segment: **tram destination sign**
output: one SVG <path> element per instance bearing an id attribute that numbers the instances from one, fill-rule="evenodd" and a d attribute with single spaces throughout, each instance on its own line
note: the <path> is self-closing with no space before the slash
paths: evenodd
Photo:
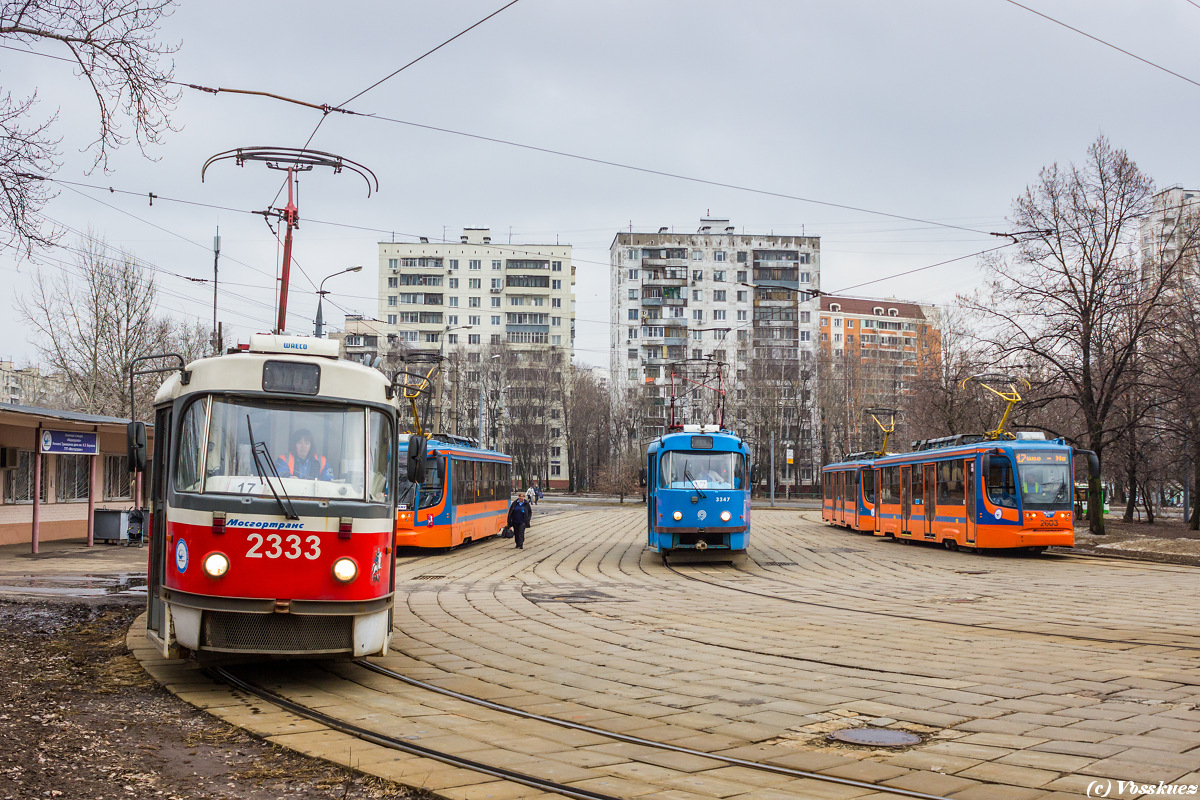
<path id="1" fill-rule="evenodd" d="M 42 430 L 40 441 L 40 452 L 50 454 L 73 454 L 96 455 L 98 451 L 98 433 L 69 431 Z"/>

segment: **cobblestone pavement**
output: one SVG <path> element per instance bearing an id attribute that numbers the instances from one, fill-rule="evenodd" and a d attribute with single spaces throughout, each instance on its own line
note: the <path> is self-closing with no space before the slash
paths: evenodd
<path id="1" fill-rule="evenodd" d="M 755 511 L 750 553 L 736 563 L 665 565 L 644 549 L 644 508 L 565 509 L 534 524 L 522 552 L 500 539 L 446 553 L 400 559 L 393 654 L 376 662 L 419 680 L 529 711 L 662 742 L 966 800 L 1042 800 L 1083 796 L 1092 781 L 1113 781 L 1109 797 L 1126 797 L 1116 782 L 1200 784 L 1200 634 L 1196 568 L 1068 556 L 984 556 L 895 543 L 822 526 L 808 510 Z M 252 677 L 297 701 L 422 744 L 625 798 L 821 798 L 888 797 L 879 792 L 762 773 L 694 756 L 660 752 L 517 718 L 400 683 L 357 666 L 294 663 L 255 668 Z M 190 664 L 156 661 L 135 624 L 129 639 L 147 669 L 183 698 L 281 744 L 458 799 L 531 797 L 536 791 L 390 751 L 334 733 L 213 685 Z M 828 732 L 856 726 L 893 727 L 921 733 L 922 743 L 899 752 L 830 744 Z"/>

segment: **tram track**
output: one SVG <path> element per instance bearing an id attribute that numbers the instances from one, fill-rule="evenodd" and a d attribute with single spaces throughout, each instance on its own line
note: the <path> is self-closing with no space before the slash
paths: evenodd
<path id="1" fill-rule="evenodd" d="M 418 680 L 364 659 L 356 659 L 352 663 L 364 669 L 412 687 L 521 719 L 534 721 L 631 745 L 706 759 L 727 766 L 735 766 L 796 779 L 802 779 L 918 800 L 950 800 L 944 796 L 835 776 L 685 747 L 606 730 L 585 724 L 527 711 Z M 242 692 L 297 715 L 364 741 L 411 755 L 432 759 L 444 764 L 580 800 L 619 800 L 613 796 L 576 787 L 515 770 L 492 765 L 421 745 L 344 720 L 292 700 L 238 676 L 225 667 L 213 667 L 208 670 L 211 676 Z"/>
<path id="2" fill-rule="evenodd" d="M 1136 647 L 1168 648 L 1181 651 L 1200 652 L 1200 645 L 1173 644 L 1081 635 L 1060 632 L 1042 631 L 982 624 L 955 620 L 905 614 L 898 612 L 867 609 L 818 602 L 762 592 L 684 573 L 669 563 L 665 563 L 666 569 L 684 579 L 742 594 L 798 605 L 870 616 L 905 620 L 988 632 L 1007 633 L 1044 638 Z M 764 577 L 733 564 L 732 568 L 740 573 L 756 577 Z"/>

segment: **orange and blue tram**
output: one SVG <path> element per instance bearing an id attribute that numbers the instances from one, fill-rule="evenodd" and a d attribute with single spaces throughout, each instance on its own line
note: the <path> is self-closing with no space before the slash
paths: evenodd
<path id="1" fill-rule="evenodd" d="M 935 543 L 950 549 L 1019 549 L 1040 552 L 1051 546 L 1074 546 L 1073 477 L 1077 459 L 1085 457 L 1091 476 L 1099 475 L 1099 461 L 1093 452 L 1071 447 L 1063 439 L 1049 440 L 1023 432 L 1015 439 L 986 440 L 981 436 L 962 435 L 916 442 L 913 452 L 901 454 L 862 454 L 822 468 L 822 519 L 831 524 L 884 537 Z"/>
<path id="2" fill-rule="evenodd" d="M 396 543 L 398 547 L 449 548 L 495 536 L 505 528 L 511 493 L 512 460 L 509 455 L 479 447 L 473 440 L 444 434 L 434 434 L 425 444 L 423 475 L 414 475 L 419 480 L 413 481 L 402 475 L 400 480 L 396 518 Z M 409 448 L 410 435 L 402 433 L 399 437 L 401 460 Z"/>

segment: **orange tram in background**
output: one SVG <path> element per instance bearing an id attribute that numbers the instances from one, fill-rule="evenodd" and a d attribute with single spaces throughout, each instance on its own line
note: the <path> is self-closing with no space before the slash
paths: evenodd
<path id="1" fill-rule="evenodd" d="M 1063 439 L 1048 440 L 1039 432 L 1017 432 L 1014 438 L 989 439 L 983 435 L 961 435 L 917 442 L 913 452 L 901 454 L 857 454 L 822 468 L 822 519 L 831 524 L 896 539 L 939 543 L 950 549 L 1022 549 L 1039 553 L 1049 546 L 1073 546 L 1073 476 L 1077 458 L 1085 457 L 1092 476 L 1099 475 L 1099 461 L 1093 452 L 1070 447 Z"/>

